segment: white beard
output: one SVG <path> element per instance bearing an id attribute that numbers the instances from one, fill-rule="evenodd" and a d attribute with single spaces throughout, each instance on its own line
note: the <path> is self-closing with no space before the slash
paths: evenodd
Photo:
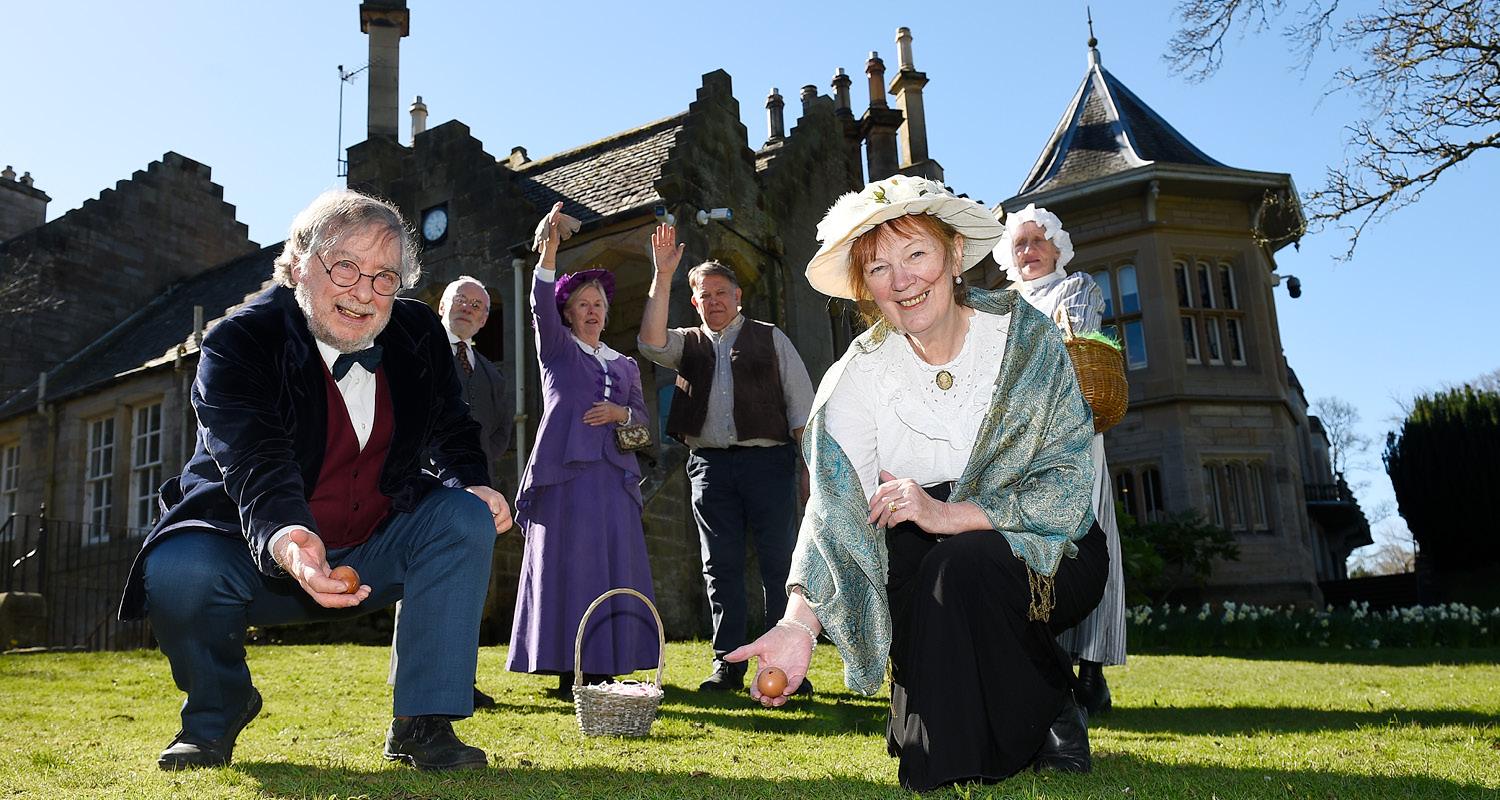
<path id="1" fill-rule="evenodd" d="M 368 348 L 385 326 L 380 325 L 366 336 L 355 340 L 351 340 L 338 336 L 320 319 L 314 307 L 311 293 L 304 283 L 299 282 L 294 287 L 294 295 L 298 305 L 304 314 L 310 331 L 316 340 L 328 345 L 341 353 L 352 353 Z"/>

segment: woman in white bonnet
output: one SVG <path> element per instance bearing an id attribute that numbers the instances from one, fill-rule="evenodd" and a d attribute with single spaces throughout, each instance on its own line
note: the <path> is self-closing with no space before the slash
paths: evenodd
<path id="1" fill-rule="evenodd" d="M 1106 303 L 1096 282 L 1084 272 L 1067 273 L 1064 268 L 1074 256 L 1072 240 L 1056 214 L 1032 204 L 1007 217 L 1005 232 L 993 253 L 998 263 L 1005 268 L 1013 289 L 1032 305 L 1059 324 L 1066 314 L 1075 333 L 1098 332 Z M 1091 450 L 1094 467 L 1093 508 L 1099 526 L 1106 534 L 1110 557 L 1110 569 L 1103 600 L 1082 623 L 1058 636 L 1059 644 L 1078 661 L 1079 674 L 1078 701 L 1093 715 L 1111 710 L 1111 695 L 1101 667 L 1124 664 L 1126 657 L 1123 584 L 1118 526 L 1102 434 L 1094 434 Z"/>

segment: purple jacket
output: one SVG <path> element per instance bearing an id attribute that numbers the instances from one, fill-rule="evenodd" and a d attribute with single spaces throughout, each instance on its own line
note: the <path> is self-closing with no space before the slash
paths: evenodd
<path id="1" fill-rule="evenodd" d="M 594 402 L 604 399 L 605 371 L 594 357 L 584 352 L 562 320 L 555 304 L 555 282 L 536 277 L 533 281 L 531 297 L 544 407 L 536 441 L 516 497 L 517 522 L 525 526 L 533 493 L 540 487 L 565 483 L 581 473 L 589 465 L 603 458 L 620 469 L 620 487 L 640 506 L 640 468 L 635 454 L 620 453 L 615 443 L 614 424 L 590 427 L 581 418 Z M 633 359 L 623 356 L 607 362 L 611 388 L 611 402 L 631 408 L 633 421 L 642 422 L 648 420 L 638 367 Z M 581 487 L 585 492 L 603 490 L 607 487 Z M 579 502 L 587 502 L 587 493 L 579 495 Z"/>

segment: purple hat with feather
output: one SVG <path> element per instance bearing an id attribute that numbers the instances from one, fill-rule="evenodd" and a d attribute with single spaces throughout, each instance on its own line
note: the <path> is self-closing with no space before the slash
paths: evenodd
<path id="1" fill-rule="evenodd" d="M 606 301 L 611 303 L 615 289 L 615 281 L 613 273 L 601 268 L 592 268 L 561 276 L 556 282 L 555 291 L 555 299 L 557 308 L 560 315 L 573 292 L 589 283 L 597 281 L 603 289 Z"/>

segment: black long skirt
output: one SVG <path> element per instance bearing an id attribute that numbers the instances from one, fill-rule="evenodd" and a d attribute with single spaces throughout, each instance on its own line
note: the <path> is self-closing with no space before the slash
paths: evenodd
<path id="1" fill-rule="evenodd" d="M 1077 624 L 1098 604 L 1103 592 L 1109 560 L 1104 533 L 1096 526 L 1078 543 L 1079 557 L 1063 560 L 1055 579 L 1055 605 L 1048 622 L 1029 621 L 1030 590 L 1025 563 L 1013 554 L 1007 540 L 993 529 L 950 536 L 934 536 L 907 522 L 887 530 L 889 558 L 888 592 L 893 621 L 891 709 L 887 732 L 889 753 L 900 759 L 899 780 L 904 788 L 923 792 L 951 783 L 999 782 L 1031 764 L 1074 682 L 1070 659 L 1055 642 L 1056 634 Z M 946 495 L 945 486 L 927 490 L 940 500 Z"/>

